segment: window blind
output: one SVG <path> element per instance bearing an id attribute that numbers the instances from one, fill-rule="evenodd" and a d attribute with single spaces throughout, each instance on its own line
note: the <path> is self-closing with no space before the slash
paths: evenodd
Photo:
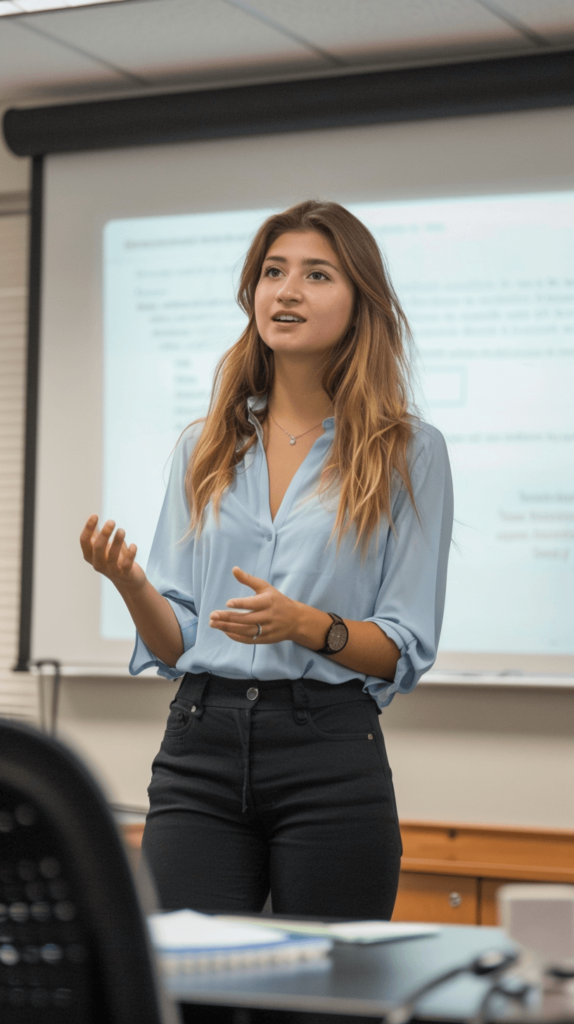
<path id="1" fill-rule="evenodd" d="M 26 213 L 27 197 L 9 197 L 0 201 L 0 715 L 34 719 L 37 714 L 37 690 L 34 678 L 28 673 L 12 673 L 17 651 L 19 618 L 21 538 L 24 452 L 26 347 L 28 217 Z"/>

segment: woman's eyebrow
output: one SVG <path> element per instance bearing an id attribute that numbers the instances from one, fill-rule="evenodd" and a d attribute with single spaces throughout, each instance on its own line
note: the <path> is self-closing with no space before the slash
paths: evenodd
<path id="1" fill-rule="evenodd" d="M 300 262 L 306 266 L 327 265 L 338 272 L 339 268 L 327 260 L 320 258 L 307 258 Z M 287 258 L 279 255 L 269 255 L 265 258 L 265 262 L 269 261 L 286 263 L 288 262 Z"/>
<path id="2" fill-rule="evenodd" d="M 308 258 L 301 261 L 306 266 L 324 265 L 328 266 L 335 270 L 340 269 L 326 259 L 318 258 Z"/>

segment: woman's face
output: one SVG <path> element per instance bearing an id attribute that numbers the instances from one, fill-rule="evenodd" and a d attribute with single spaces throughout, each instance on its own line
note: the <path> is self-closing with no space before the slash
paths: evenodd
<path id="1" fill-rule="evenodd" d="M 255 317 L 260 336 L 275 353 L 314 355 L 319 356 L 332 348 L 347 332 L 353 314 L 355 291 L 336 254 L 324 236 L 316 231 L 285 232 L 273 242 L 267 253 L 255 294 Z"/>

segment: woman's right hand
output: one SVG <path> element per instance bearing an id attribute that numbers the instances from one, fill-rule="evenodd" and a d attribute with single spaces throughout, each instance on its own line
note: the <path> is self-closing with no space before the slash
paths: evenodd
<path id="1" fill-rule="evenodd" d="M 125 542 L 125 531 L 119 528 L 112 539 L 116 523 L 111 520 L 106 521 L 101 530 L 97 530 L 98 516 L 94 514 L 88 519 L 80 536 L 80 543 L 85 560 L 91 564 L 95 570 L 108 578 L 120 590 L 137 590 L 147 582 L 144 570 L 135 561 L 137 548 L 134 543 L 128 547 Z"/>

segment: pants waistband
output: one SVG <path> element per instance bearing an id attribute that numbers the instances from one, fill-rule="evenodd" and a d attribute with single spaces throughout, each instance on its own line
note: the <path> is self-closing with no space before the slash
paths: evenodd
<path id="1" fill-rule="evenodd" d="M 250 708 L 256 706 L 270 709 L 279 707 L 292 708 L 315 708 L 356 701 L 371 701 L 372 697 L 363 690 L 363 682 L 357 678 L 337 685 L 311 679 L 286 680 L 229 679 L 205 672 L 201 673 L 185 673 L 177 693 L 177 699 L 186 701 L 192 705 L 209 707 Z"/>

